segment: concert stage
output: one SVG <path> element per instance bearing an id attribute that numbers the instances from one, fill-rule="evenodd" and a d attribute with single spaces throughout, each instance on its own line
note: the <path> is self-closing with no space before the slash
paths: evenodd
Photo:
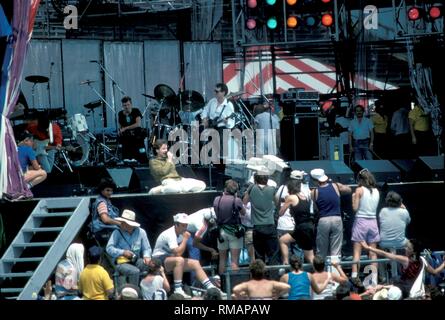
<path id="1" fill-rule="evenodd" d="M 418 239 L 422 242 L 424 247 L 434 249 L 443 249 L 443 227 L 445 223 L 445 216 L 441 213 L 440 200 L 444 193 L 444 184 L 442 180 L 437 182 L 399 183 L 381 185 L 381 202 L 379 211 L 387 191 L 392 190 L 398 192 L 403 197 L 404 202 L 410 213 L 412 220 L 407 231 L 408 237 Z M 184 212 L 189 214 L 205 207 L 211 206 L 214 198 L 221 192 L 213 191 L 206 191 L 195 194 L 178 194 L 149 196 L 145 193 L 139 194 L 116 194 L 112 199 L 113 204 L 121 210 L 126 208 L 134 210 L 137 214 L 137 219 L 147 232 L 151 245 L 154 246 L 156 238 L 160 232 L 172 225 L 172 216 L 178 212 Z M 6 243 L 0 250 L 0 255 L 11 242 L 39 200 L 39 198 L 30 200 L 14 202 L 3 201 L 0 205 L 0 211 L 4 223 L 6 235 Z M 343 254 L 348 254 L 351 247 L 349 242 L 353 219 L 351 207 L 351 196 L 346 196 L 341 199 L 344 215 L 345 238 L 346 242 L 344 246 L 346 250 Z M 96 196 L 90 196 L 92 201 Z"/>

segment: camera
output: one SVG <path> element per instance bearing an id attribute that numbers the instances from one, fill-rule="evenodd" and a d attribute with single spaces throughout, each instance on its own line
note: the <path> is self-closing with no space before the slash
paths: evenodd
<path id="1" fill-rule="evenodd" d="M 131 258 L 130 261 L 132 264 L 136 264 L 137 260 L 138 260 L 138 256 L 137 255 L 133 253 Z"/>

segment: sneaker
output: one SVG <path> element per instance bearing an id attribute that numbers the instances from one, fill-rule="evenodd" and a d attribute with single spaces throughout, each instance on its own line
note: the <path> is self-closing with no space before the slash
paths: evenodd
<path id="1" fill-rule="evenodd" d="M 175 293 L 180 294 L 186 299 L 191 299 L 192 297 L 186 293 L 184 291 L 182 288 L 177 288 L 179 289 L 175 289 L 174 292 Z"/>

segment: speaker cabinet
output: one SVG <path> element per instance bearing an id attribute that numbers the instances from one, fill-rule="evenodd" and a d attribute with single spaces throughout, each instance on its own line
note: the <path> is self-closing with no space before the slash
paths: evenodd
<path id="1" fill-rule="evenodd" d="M 319 125 L 318 114 L 295 114 L 292 116 L 287 116 L 282 119 L 280 128 L 281 130 L 281 152 L 284 159 L 289 161 L 296 160 L 319 160 Z"/>
<path id="2" fill-rule="evenodd" d="M 354 173 L 345 163 L 341 161 L 327 160 L 317 160 L 315 161 L 290 161 L 289 163 L 292 170 L 302 170 L 309 174 L 312 169 L 320 168 L 324 170 L 326 175 L 335 182 L 339 182 L 343 184 L 349 184 L 354 183 Z"/>
<path id="3" fill-rule="evenodd" d="M 421 156 L 416 162 L 413 169 L 415 177 L 420 181 L 442 181 L 445 179 L 444 174 L 444 155 L 440 156 Z"/>
<path id="4" fill-rule="evenodd" d="M 373 174 L 377 182 L 390 182 L 392 183 L 401 181 L 401 174 L 399 169 L 393 164 L 387 160 L 357 160 L 353 166 L 355 174 L 358 174 L 359 171 L 366 168 Z"/>
<path id="5" fill-rule="evenodd" d="M 133 173 L 130 180 L 129 186 L 129 190 L 133 192 L 147 192 L 152 188 L 158 185 L 159 185 L 154 179 L 151 174 L 149 170 L 149 168 L 144 168 L 140 167 L 142 168 L 135 168 L 133 169 Z"/>

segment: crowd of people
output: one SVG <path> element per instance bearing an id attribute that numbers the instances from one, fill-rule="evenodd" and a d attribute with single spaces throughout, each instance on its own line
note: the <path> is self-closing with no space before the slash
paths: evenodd
<path id="1" fill-rule="evenodd" d="M 153 247 L 148 240 L 147 234 L 137 221 L 135 212 L 124 208 L 122 214 L 110 201 L 115 186 L 112 181 L 103 180 L 99 186 L 99 195 L 93 205 L 91 229 L 96 246 L 87 250 L 89 263 L 84 269 L 82 244 L 72 244 L 68 250 L 66 260 L 59 263 L 55 273 L 55 296 L 60 299 L 109 299 L 116 288 L 125 288 L 129 285 L 139 290 L 138 298 L 149 300 L 166 299 L 171 296 L 181 299 L 192 299 L 194 295 L 187 287 L 198 288 L 198 292 L 216 292 L 219 297 L 225 298 L 219 279 L 227 273 L 240 273 L 240 260 L 250 263 L 251 280 L 237 285 L 232 289 L 233 299 L 287 299 L 291 300 L 314 299 L 364 299 L 372 297 L 379 299 L 425 298 L 428 292 L 424 285 L 425 274 L 439 275 L 444 273 L 445 262 L 435 265 L 423 258 L 418 243 L 407 239 L 405 230 L 410 222 L 410 215 L 400 195 L 393 191 L 387 193 L 383 207 L 379 210 L 380 192 L 372 173 L 365 169 L 357 174 L 357 187 L 354 191 L 348 186 L 331 181 L 322 168 L 315 168 L 309 174 L 317 186 L 311 190 L 304 171 L 293 170 L 280 187 L 264 172 L 258 171 L 242 195 L 237 181 L 226 180 L 223 193 L 215 198 L 212 205 L 190 214 L 178 213 L 173 216 L 173 224 L 158 235 Z M 341 266 L 344 229 L 340 201 L 343 194 L 352 194 L 352 207 L 355 213 L 351 239 L 353 245 L 352 268 L 348 276 Z M 385 279 L 387 265 L 374 263 L 361 274 L 360 262 L 363 251 L 372 259 L 383 257 L 399 264 L 398 272 Z M 114 281 L 99 263 L 100 257 L 109 259 L 114 277 Z M 268 266 L 282 267 L 276 279 L 268 278 Z M 219 276 L 209 276 L 206 266 L 210 266 Z"/>

